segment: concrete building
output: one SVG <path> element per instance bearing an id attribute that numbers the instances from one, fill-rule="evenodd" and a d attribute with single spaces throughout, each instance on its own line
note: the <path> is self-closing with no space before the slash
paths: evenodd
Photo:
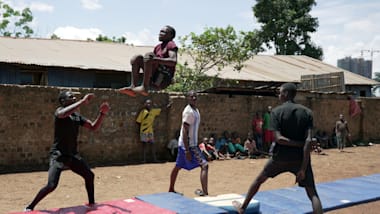
<path id="1" fill-rule="evenodd" d="M 372 60 L 366 60 L 363 58 L 356 58 L 346 57 L 342 59 L 338 59 L 337 64 L 338 67 L 352 72 L 363 76 L 371 79 L 372 77 Z"/>

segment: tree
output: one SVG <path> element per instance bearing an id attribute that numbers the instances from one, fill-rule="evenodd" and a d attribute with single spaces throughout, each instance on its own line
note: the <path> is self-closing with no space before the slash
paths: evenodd
<path id="1" fill-rule="evenodd" d="M 266 45 L 269 49 L 273 48 L 271 44 L 273 44 L 276 52 L 276 54 L 287 55 L 306 55 L 321 60 L 323 57 L 323 49 L 311 42 L 310 33 L 316 32 L 318 25 L 318 19 L 313 17 L 309 13 L 312 8 L 316 4 L 315 0 L 257 0 L 257 4 L 253 8 L 253 12 L 259 23 L 263 24 L 259 32 L 258 36 Z"/>
<path id="2" fill-rule="evenodd" d="M 374 76 L 373 80 L 380 82 L 380 72 L 375 72 L 374 75 L 375 73 L 375 78 Z M 377 85 L 372 88 L 373 94 L 376 94 L 376 92 L 380 87 L 380 85 Z"/>
<path id="3" fill-rule="evenodd" d="M 33 18 L 32 11 L 28 8 L 26 8 L 21 11 L 16 10 L 11 7 L 7 4 L 4 3 L 0 0 L 0 15 L 1 13 L 0 22 L 0 35 L 10 37 L 29 37 L 33 34 L 33 30 L 27 25 L 32 22 Z"/>
<path id="4" fill-rule="evenodd" d="M 253 46 L 255 44 L 255 32 L 241 32 L 237 33 L 231 25 L 225 28 L 206 28 L 202 34 L 198 35 L 193 32 L 179 39 L 181 46 L 179 54 L 184 54 L 190 58 L 183 65 L 179 64 L 177 66 L 177 71 L 175 77 L 176 83 L 168 87 L 168 90 L 177 91 L 186 91 L 189 89 L 201 90 L 213 86 L 215 78 L 211 78 L 205 75 L 205 72 L 211 69 L 217 69 L 218 71 L 227 66 L 232 66 L 237 73 L 243 67 L 243 63 L 259 51 L 259 46 Z"/>
<path id="5" fill-rule="evenodd" d="M 59 35 L 53 34 L 52 34 L 50 38 L 50 39 L 54 39 L 52 40 L 56 39 L 60 39 L 61 38 L 57 36 Z"/>
<path id="6" fill-rule="evenodd" d="M 112 39 L 106 36 L 104 36 L 100 34 L 96 39 L 96 41 L 105 42 L 120 43 L 124 43 L 126 42 L 126 38 L 124 37 L 117 38 L 113 36 Z"/>

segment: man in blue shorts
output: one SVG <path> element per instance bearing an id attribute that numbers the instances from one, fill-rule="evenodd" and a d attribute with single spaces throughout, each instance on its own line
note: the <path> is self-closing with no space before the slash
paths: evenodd
<path id="1" fill-rule="evenodd" d="M 271 128 L 274 132 L 275 136 L 276 144 L 273 151 L 273 156 L 269 159 L 264 168 L 251 185 L 249 189 L 243 204 L 233 200 L 233 204 L 239 214 L 244 213 L 250 201 L 257 192 L 262 184 L 269 178 L 273 178 L 282 173 L 287 172 L 293 173 L 296 177 L 296 181 L 300 186 L 305 188 L 308 197 L 312 203 L 313 213 L 318 214 L 323 212 L 321 202 L 316 190 L 311 164 L 310 157 L 313 122 L 312 111 L 303 105 L 297 104 L 293 101 L 296 95 L 296 85 L 292 83 L 285 83 L 280 88 L 279 99 L 284 103 L 272 110 L 271 117 Z"/>
<path id="2" fill-rule="evenodd" d="M 176 160 L 176 164 L 171 173 L 170 180 L 169 192 L 173 192 L 176 193 L 174 186 L 179 172 L 182 168 L 184 169 L 191 170 L 198 167 L 201 167 L 201 181 L 202 189 L 196 189 L 195 194 L 199 196 L 204 196 L 208 195 L 208 163 L 205 158 L 202 154 L 198 146 L 198 130 L 200 122 L 200 115 L 199 111 L 196 106 L 197 99 L 197 95 L 195 91 L 191 91 L 187 93 L 187 98 L 188 104 L 183 111 L 182 116 L 182 122 L 179 140 L 178 143 L 178 152 Z"/>

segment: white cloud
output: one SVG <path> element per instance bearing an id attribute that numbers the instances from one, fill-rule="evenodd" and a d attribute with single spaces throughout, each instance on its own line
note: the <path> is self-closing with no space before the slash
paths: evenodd
<path id="1" fill-rule="evenodd" d="M 136 45 L 155 45 L 159 43 L 158 39 L 158 35 L 153 35 L 149 29 L 143 29 L 143 30 L 137 33 L 127 32 L 122 36 L 125 36 L 126 38 L 126 43 Z"/>
<path id="2" fill-rule="evenodd" d="M 70 26 L 65 26 L 67 27 L 60 27 L 56 29 L 53 33 L 54 34 L 58 36 L 58 37 L 62 39 L 79 40 L 85 40 L 90 39 L 95 40 L 101 33 L 102 35 L 102 31 L 99 29 L 94 28 L 82 29 Z"/>
<path id="3" fill-rule="evenodd" d="M 357 57 L 361 57 L 361 50 L 380 50 L 380 37 L 379 39 L 380 31 L 377 22 L 380 18 L 380 2 L 376 1 L 344 1 L 340 0 L 322 1 L 317 1 L 317 7 L 313 9 L 312 16 L 317 17 L 319 21 L 319 27 L 316 33 L 312 35 L 312 39 L 317 45 L 321 45 L 324 51 L 324 61 L 335 66 L 337 65 L 337 60 L 348 56 Z M 374 52 L 373 57 L 373 72 L 380 72 L 380 53 Z M 371 54 L 367 52 L 364 52 L 363 57 L 368 60 L 371 59 Z"/>
<path id="4" fill-rule="evenodd" d="M 81 3 L 84 8 L 90 10 L 97 10 L 102 8 L 102 6 L 99 2 L 99 0 L 81 0 Z"/>
<path id="5" fill-rule="evenodd" d="M 18 10 L 22 10 L 28 7 L 29 8 L 33 11 L 32 12 L 38 11 L 41 12 L 53 12 L 54 10 L 54 6 L 50 4 L 40 2 L 36 1 L 33 1 L 29 3 L 25 3 L 24 1 L 16 0 L 10 1 L 12 0 L 3 0 L 3 3 L 10 5 L 13 9 Z"/>
<path id="6" fill-rule="evenodd" d="M 32 2 L 29 7 L 33 11 L 45 12 L 49 12 L 50 13 L 54 11 L 54 6 L 47 4 L 39 2 Z"/>

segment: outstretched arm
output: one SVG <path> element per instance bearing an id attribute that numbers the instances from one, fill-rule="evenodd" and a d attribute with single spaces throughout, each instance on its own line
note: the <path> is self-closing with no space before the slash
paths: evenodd
<path id="1" fill-rule="evenodd" d="M 95 96 L 93 93 L 88 93 L 90 94 L 86 94 L 83 98 L 76 102 L 63 108 L 59 108 L 55 113 L 55 115 L 59 118 L 64 118 L 69 116 L 78 109 L 81 105 L 86 104 Z"/>
<path id="2" fill-rule="evenodd" d="M 110 108 L 108 103 L 107 102 L 103 102 L 100 106 L 99 113 L 97 117 L 93 122 L 89 120 L 88 120 L 84 123 L 84 127 L 85 127 L 93 131 L 97 130 L 100 126 L 105 116 L 109 110 Z"/>

